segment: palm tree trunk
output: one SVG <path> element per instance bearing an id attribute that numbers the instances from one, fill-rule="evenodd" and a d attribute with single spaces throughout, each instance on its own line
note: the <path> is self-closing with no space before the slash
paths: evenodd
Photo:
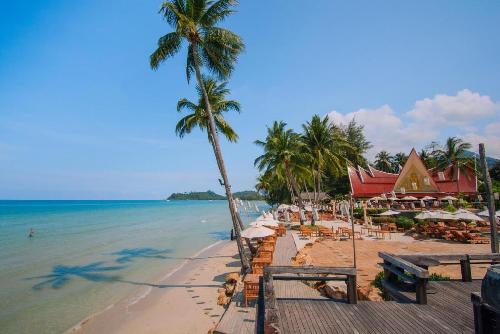
<path id="1" fill-rule="evenodd" d="M 241 219 L 235 209 L 232 193 L 224 163 L 216 129 L 215 123 L 207 93 L 203 81 L 198 62 L 198 57 L 196 49 L 196 45 L 192 44 L 195 71 L 198 83 L 202 91 L 207 110 L 209 130 L 212 140 L 214 152 L 217 162 L 223 181 L 228 202 L 234 230 L 236 235 L 236 239 L 241 260 L 243 273 L 247 273 L 250 272 L 250 263 L 242 243 L 241 236 L 242 224 Z"/>
<path id="2" fill-rule="evenodd" d="M 297 197 L 299 206 L 299 210 L 303 210 L 305 208 L 304 207 L 297 183 L 290 170 L 288 163 L 285 163 L 285 170 L 293 190 L 295 193 Z M 301 225 L 304 224 L 304 220 L 302 218 L 302 214 L 301 216 L 299 211 L 299 217 Z"/>

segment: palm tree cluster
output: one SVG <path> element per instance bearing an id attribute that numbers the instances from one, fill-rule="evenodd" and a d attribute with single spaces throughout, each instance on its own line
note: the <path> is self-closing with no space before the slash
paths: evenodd
<path id="1" fill-rule="evenodd" d="M 240 216 L 236 210 L 219 140 L 219 133 L 223 134 L 228 140 L 234 142 L 238 138 L 235 132 L 224 119 L 223 113 L 229 111 L 240 111 L 240 105 L 235 101 L 225 99 L 229 92 L 226 80 L 231 74 L 239 55 L 244 49 L 244 43 L 239 36 L 227 29 L 216 26 L 234 12 L 233 8 L 237 3 L 233 0 L 220 0 L 216 1 L 198 0 L 171 0 L 163 2 L 160 13 L 173 30 L 158 39 L 157 47 L 150 57 L 150 65 L 155 71 L 163 62 L 177 54 L 183 46 L 187 46 L 186 75 L 188 84 L 194 72 L 197 82 L 198 101 L 192 102 L 186 99 L 181 99 L 176 106 L 178 111 L 186 110 L 192 112 L 181 119 L 176 126 L 176 132 L 181 138 L 197 127 L 207 132 L 208 140 L 211 144 L 222 179 L 221 184 L 224 186 L 242 263 L 242 270 L 247 273 L 250 269 L 248 254 L 242 243 L 240 235 L 243 225 Z M 214 75 L 216 79 L 203 75 L 204 70 Z M 219 83 L 217 79 L 224 81 Z"/>
<path id="2" fill-rule="evenodd" d="M 419 155 L 424 164 L 428 168 L 437 168 L 438 170 L 442 170 L 450 166 L 454 169 L 458 169 L 462 170 L 465 166 L 471 166 L 473 159 L 469 151 L 471 144 L 457 137 L 448 137 L 443 146 L 436 142 L 432 142 L 420 151 Z M 388 152 L 383 150 L 376 154 L 374 164 L 375 168 L 387 172 L 398 173 L 408 158 L 406 154 L 401 152 L 394 155 L 392 155 Z"/>
<path id="3" fill-rule="evenodd" d="M 350 125 L 351 129 L 361 129 L 355 137 L 357 143 L 362 143 L 363 147 L 355 146 L 355 140 L 349 138 L 347 134 L 353 134 L 347 128 L 333 124 L 328 117 L 322 118 L 315 114 L 311 120 L 302 125 L 302 134 L 288 128 L 286 123 L 282 121 L 276 121 L 268 128 L 265 140 L 258 140 L 254 142 L 263 149 L 263 154 L 256 158 L 255 165 L 261 172 L 256 186 L 257 190 L 261 191 L 270 203 L 284 203 L 297 202 L 301 208 L 304 205 L 299 193 L 304 192 L 313 192 L 313 200 L 317 201 L 319 192 L 331 192 L 335 190 L 330 188 L 328 182 L 325 186 L 325 180 L 342 177 L 346 171 L 346 163 L 356 161 L 365 161 L 363 155 L 370 144 L 366 141 L 362 129 L 355 122 Z"/>

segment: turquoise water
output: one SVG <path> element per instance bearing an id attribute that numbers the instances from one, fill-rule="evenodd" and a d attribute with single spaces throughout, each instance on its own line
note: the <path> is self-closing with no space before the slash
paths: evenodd
<path id="1" fill-rule="evenodd" d="M 0 333 L 54 333 L 63 332 L 90 314 L 95 313 L 122 299 L 143 282 L 150 282 L 162 276 L 199 250 L 223 238 L 228 238 L 231 225 L 226 201 L 0 201 Z M 35 229 L 35 236 L 30 239 L 28 233 L 30 228 Z M 247 221 L 254 217 L 243 215 L 243 219 Z"/>

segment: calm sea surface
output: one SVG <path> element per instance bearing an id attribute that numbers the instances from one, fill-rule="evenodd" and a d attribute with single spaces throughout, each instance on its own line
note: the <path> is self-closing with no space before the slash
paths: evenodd
<path id="1" fill-rule="evenodd" d="M 189 256 L 221 239 L 228 238 L 231 225 L 227 203 L 222 201 L 0 201 L 0 333 L 56 333 L 63 332 L 90 314 L 98 312 L 129 295 L 136 287 L 137 283 L 154 281 L 180 265 Z M 241 215 L 246 222 L 258 216 L 254 213 Z M 29 228 L 35 229 L 35 237 L 28 238 Z M 261 209 L 266 206 L 262 203 L 258 203 Z"/>

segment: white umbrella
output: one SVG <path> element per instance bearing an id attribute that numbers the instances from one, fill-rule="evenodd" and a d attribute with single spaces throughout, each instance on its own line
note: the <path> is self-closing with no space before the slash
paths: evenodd
<path id="1" fill-rule="evenodd" d="M 455 201 L 458 199 L 452 196 L 446 196 L 442 198 L 441 199 L 441 200 L 446 201 Z"/>
<path id="2" fill-rule="evenodd" d="M 260 216 L 255 220 L 260 221 L 274 221 L 275 219 L 271 216 Z"/>
<path id="3" fill-rule="evenodd" d="M 476 214 L 479 216 L 489 217 L 489 211 L 487 210 L 483 210 L 485 211 L 482 211 Z M 499 210 L 497 211 L 496 211 L 495 215 L 497 216 L 495 217 L 500 217 L 500 210 Z"/>
<path id="4" fill-rule="evenodd" d="M 415 216 L 415 218 L 420 220 L 435 219 L 435 214 L 433 212 L 429 211 L 424 211 Z"/>
<path id="5" fill-rule="evenodd" d="M 453 214 L 456 218 L 461 220 L 478 221 L 482 221 L 483 219 L 477 215 L 467 210 L 461 209 L 459 210 L 458 210 L 454 213 Z"/>
<path id="6" fill-rule="evenodd" d="M 378 215 L 381 216 L 388 216 L 397 215 L 401 213 L 396 211 L 390 210 L 384 212 Z"/>
<path id="7" fill-rule="evenodd" d="M 277 209 L 279 210 L 277 211 L 285 211 L 289 209 L 290 207 L 291 206 L 286 204 L 283 204 L 279 205 Z"/>
<path id="8" fill-rule="evenodd" d="M 289 209 L 293 212 L 299 212 L 299 207 L 295 205 L 291 205 Z"/>
<path id="9" fill-rule="evenodd" d="M 430 196 L 425 196 L 421 199 L 425 201 L 428 200 L 435 200 L 435 198 Z"/>
<path id="10" fill-rule="evenodd" d="M 308 212 L 312 212 L 313 210 L 312 211 L 312 206 L 308 205 L 309 206 L 305 206 L 304 209 L 304 210 Z"/>
<path id="11" fill-rule="evenodd" d="M 412 196 L 406 196 L 402 198 L 399 200 L 412 201 L 417 201 L 418 199 L 416 197 Z"/>
<path id="12" fill-rule="evenodd" d="M 267 228 L 263 226 L 259 226 L 257 227 L 249 227 L 245 229 L 245 230 L 241 232 L 241 236 L 248 239 L 259 238 L 263 238 L 269 236 L 274 235 L 275 231 L 271 229 Z"/>
<path id="13" fill-rule="evenodd" d="M 258 221 L 251 222 L 249 225 L 253 227 L 265 226 L 272 227 L 277 227 L 279 226 L 279 222 L 274 220 L 256 220 Z"/>
<path id="14" fill-rule="evenodd" d="M 451 220 L 460 220 L 455 215 L 449 212 L 441 210 L 436 210 L 438 211 L 434 211 L 436 215 L 436 219 Z"/>
<path id="15" fill-rule="evenodd" d="M 382 201 L 386 199 L 384 198 L 379 196 L 375 196 L 375 197 L 369 199 L 368 201 Z"/>
<path id="16" fill-rule="evenodd" d="M 398 198 L 396 197 L 389 197 L 391 198 L 387 198 L 392 201 L 398 200 Z"/>

